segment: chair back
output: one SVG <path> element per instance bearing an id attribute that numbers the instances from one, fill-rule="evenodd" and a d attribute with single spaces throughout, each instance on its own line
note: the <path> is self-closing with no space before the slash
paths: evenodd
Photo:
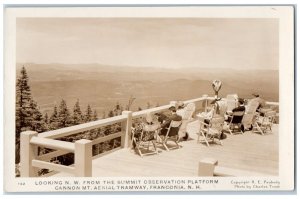
<path id="1" fill-rule="evenodd" d="M 224 121 L 225 121 L 224 117 L 214 117 L 216 118 L 212 118 L 210 121 L 209 128 L 214 129 L 220 131 L 223 129 Z"/>
<path id="2" fill-rule="evenodd" d="M 227 110 L 227 102 L 224 100 L 220 100 L 222 101 L 218 101 L 216 102 L 217 108 L 216 113 L 222 116 L 224 116 Z"/>
<path id="3" fill-rule="evenodd" d="M 274 123 L 276 115 L 276 111 L 269 111 L 265 113 L 263 123 L 272 123 L 270 124 Z"/>
<path id="4" fill-rule="evenodd" d="M 157 130 L 159 126 L 154 124 L 153 125 L 143 124 L 143 128 L 140 139 L 145 142 L 146 141 L 150 141 L 155 139 L 155 135 L 156 131 Z"/>
<path id="5" fill-rule="evenodd" d="M 249 113 L 250 114 L 255 113 L 259 105 L 259 102 L 257 101 L 251 101 L 253 102 L 249 101 L 251 102 L 245 107 L 246 109 L 246 113 L 248 114 Z"/>
<path id="6" fill-rule="evenodd" d="M 168 129 L 167 136 L 171 137 L 173 136 L 177 136 L 179 132 L 180 127 L 182 123 L 182 121 L 176 121 L 172 120 L 170 124 Z"/>
<path id="7" fill-rule="evenodd" d="M 232 119 L 231 123 L 238 124 L 236 123 L 241 123 L 244 115 L 245 111 L 235 111 L 237 112 L 233 112 Z"/>
<path id="8" fill-rule="evenodd" d="M 185 120 L 190 120 L 192 117 L 195 110 L 195 105 L 194 103 L 191 103 L 187 104 L 187 105 L 184 110 L 184 112 L 182 116 L 182 119 Z"/>
<path id="9" fill-rule="evenodd" d="M 172 128 L 173 127 L 174 128 L 178 128 L 182 123 L 182 121 L 176 121 L 172 120 L 169 127 Z"/>
<path id="10" fill-rule="evenodd" d="M 226 96 L 227 106 L 227 111 L 231 111 L 235 108 L 237 107 L 238 97 L 238 95 L 236 94 L 230 94 Z"/>

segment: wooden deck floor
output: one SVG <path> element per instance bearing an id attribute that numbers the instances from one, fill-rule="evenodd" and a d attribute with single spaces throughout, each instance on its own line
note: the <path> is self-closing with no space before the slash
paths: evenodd
<path id="1" fill-rule="evenodd" d="M 172 177 L 181 176 L 197 176 L 198 168 L 198 164 L 200 160 L 207 157 L 217 159 L 219 163 L 219 166 L 251 171 L 265 175 L 278 175 L 279 159 L 278 125 L 274 125 L 273 132 L 265 135 L 264 136 L 248 131 L 243 134 L 239 134 L 233 135 L 227 134 L 227 139 L 223 140 L 223 146 L 214 144 L 208 147 L 206 145 L 197 143 L 197 138 L 198 124 L 196 120 L 188 125 L 188 130 L 192 138 L 179 144 L 183 147 L 168 152 L 161 148 L 158 155 L 152 155 L 141 157 L 132 150 L 128 149 L 121 149 L 100 158 L 93 160 L 93 177 L 124 177 L 129 176 L 144 177 L 148 176 L 153 177 L 168 176 Z M 71 174 L 63 173 L 59 173 L 53 176 L 71 176 Z"/>

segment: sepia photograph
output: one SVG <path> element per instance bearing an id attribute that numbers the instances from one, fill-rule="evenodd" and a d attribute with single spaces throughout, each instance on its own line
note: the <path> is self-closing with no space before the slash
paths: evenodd
<path id="1" fill-rule="evenodd" d="M 294 33 L 293 6 L 189 7 L 168 7 L 29 8 L 6 8 L 5 40 L 7 47 L 5 51 L 5 112 L 4 151 L 10 155 L 4 155 L 5 189 L 9 192 L 60 192 L 185 191 L 277 191 L 294 189 Z"/>

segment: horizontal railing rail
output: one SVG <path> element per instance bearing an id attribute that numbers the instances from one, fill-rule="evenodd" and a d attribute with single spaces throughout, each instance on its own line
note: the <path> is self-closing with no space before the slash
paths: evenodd
<path id="1" fill-rule="evenodd" d="M 35 136 L 31 138 L 30 143 L 31 144 L 41 146 L 52 149 L 63 150 L 70 152 L 74 152 L 75 150 L 75 144 L 70 142 L 61 141 L 47 138 L 44 138 Z"/>
<path id="2" fill-rule="evenodd" d="M 102 137 L 100 137 L 94 140 L 92 140 L 92 143 L 93 145 L 105 142 L 106 141 L 111 140 L 115 138 L 121 137 L 122 136 L 122 132 L 117 132 L 119 133 L 115 133 Z"/>
<path id="3" fill-rule="evenodd" d="M 95 121 L 77 125 L 60 129 L 59 129 L 38 134 L 38 137 L 52 138 L 58 138 L 63 137 L 90 130 L 113 124 L 124 121 L 126 121 L 127 117 L 126 115 L 121 115 L 117 116 Z"/>

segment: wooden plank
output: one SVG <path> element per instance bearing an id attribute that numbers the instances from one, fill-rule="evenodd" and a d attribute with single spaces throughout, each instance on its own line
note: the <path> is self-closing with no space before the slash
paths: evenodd
<path id="1" fill-rule="evenodd" d="M 74 143 L 67 142 L 63 141 L 55 140 L 47 138 L 39 137 L 32 137 L 30 141 L 30 143 L 36 145 L 52 149 L 62 150 L 72 152 L 74 152 L 75 148 L 75 147 Z"/>
<path id="2" fill-rule="evenodd" d="M 268 176 L 278 176 L 279 166 L 279 148 L 278 125 L 274 125 L 273 133 L 262 136 L 248 131 L 244 134 L 232 135 L 228 135 L 227 139 L 223 140 L 223 146 L 212 144 L 209 148 L 205 145 L 197 143 L 197 121 L 188 124 L 188 128 L 190 135 L 190 140 L 179 143 L 183 148 L 172 150 L 169 152 L 165 151 L 161 146 L 158 146 L 159 154 L 146 156 L 142 158 L 133 150 L 127 149 L 121 149 L 100 157 L 93 160 L 93 177 L 129 177 L 133 176 L 152 177 L 158 177 L 163 176 L 167 177 L 186 176 L 198 176 L 198 164 L 201 159 L 208 157 L 217 159 L 221 168 L 215 170 L 223 175 L 240 175 L 247 176 L 251 175 Z M 60 173 L 54 176 L 71 176 L 68 174 Z M 222 167 L 227 167 L 228 169 L 222 171 Z"/>
<path id="3" fill-rule="evenodd" d="M 105 156 L 116 151 L 121 149 L 121 147 L 117 147 L 111 150 L 107 151 L 106 151 L 97 155 L 96 155 L 91 158 L 95 159 Z"/>
<path id="4" fill-rule="evenodd" d="M 132 118 L 134 119 L 136 118 L 145 116 L 148 113 L 152 113 L 152 114 L 160 112 L 167 110 L 169 110 L 167 109 L 171 106 L 169 105 L 166 105 L 162 106 L 153 108 L 140 111 L 136 112 L 133 112 L 132 114 Z"/>
<path id="5" fill-rule="evenodd" d="M 124 121 L 127 119 L 126 116 L 122 115 L 118 115 L 120 116 L 117 116 L 100 120 L 95 121 L 77 125 L 60 129 L 59 129 L 38 134 L 38 137 L 49 138 L 56 138 L 63 137 L 86 131 L 98 128 L 109 125 Z"/>
<path id="6" fill-rule="evenodd" d="M 46 162 L 38 160 L 32 160 L 32 166 L 40 168 L 43 168 L 56 171 L 71 173 L 74 173 L 75 169 L 76 168 L 68 166 L 56 164 L 48 162 Z"/>
<path id="7" fill-rule="evenodd" d="M 67 154 L 67 153 L 71 153 L 68 151 L 62 150 L 58 150 L 56 151 L 50 152 L 39 156 L 35 159 L 43 161 L 48 161 L 55 157 L 56 157 Z"/>
<path id="8" fill-rule="evenodd" d="M 102 137 L 98 138 L 94 140 L 92 140 L 92 145 L 98 144 L 106 141 L 111 140 L 115 138 L 120 137 L 122 136 L 123 132 L 117 132 L 119 133 L 115 133 Z"/>

